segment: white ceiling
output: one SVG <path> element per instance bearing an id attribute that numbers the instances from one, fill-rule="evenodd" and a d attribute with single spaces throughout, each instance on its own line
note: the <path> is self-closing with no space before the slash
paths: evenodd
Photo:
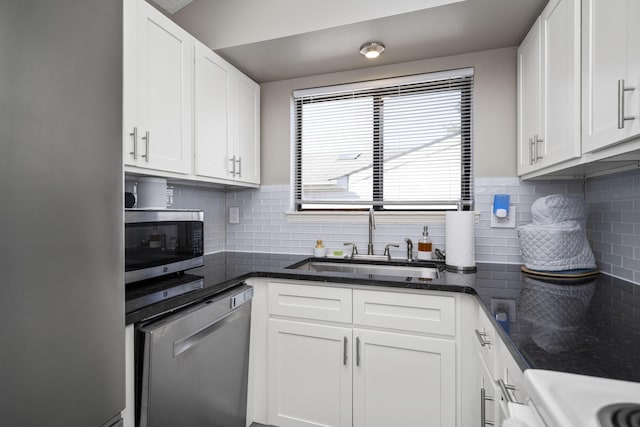
<path id="1" fill-rule="evenodd" d="M 283 80 L 312 75 L 446 56 L 519 45 L 548 0 L 394 0 L 320 0 L 312 4 L 319 5 L 340 1 L 359 6 L 383 1 L 388 5 L 365 13 L 360 9 L 338 10 L 337 8 L 314 11 L 309 0 L 295 0 L 298 5 L 305 3 L 307 8 L 290 8 L 292 0 L 196 0 L 173 17 L 177 22 L 222 56 L 259 82 Z M 360 45 L 370 41 L 380 41 L 388 48 L 378 60 L 368 60 L 359 54 Z M 255 10 L 238 4 L 257 2 L 270 5 L 271 9 Z M 229 3 L 238 6 L 235 10 L 229 10 Z M 213 29 L 224 32 L 224 37 Z M 221 6 L 228 8 L 222 14 Z"/>

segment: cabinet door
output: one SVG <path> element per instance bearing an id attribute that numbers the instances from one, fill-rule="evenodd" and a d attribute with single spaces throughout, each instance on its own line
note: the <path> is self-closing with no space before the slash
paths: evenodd
<path id="1" fill-rule="evenodd" d="M 195 49 L 195 86 L 194 90 L 195 104 L 194 117 L 195 139 L 195 174 L 208 177 L 229 179 L 233 177 L 227 173 L 231 170 L 228 160 L 229 156 L 227 146 L 229 139 L 229 65 L 217 55 L 201 43 L 196 42 Z"/>
<path id="2" fill-rule="evenodd" d="M 269 423 L 282 427 L 323 426 L 350 426 L 352 422 L 352 392 L 351 329 L 276 319 L 269 319 Z"/>
<path id="3" fill-rule="evenodd" d="M 142 160 L 140 149 L 138 132 L 140 132 L 138 114 L 137 87 L 138 66 L 137 55 L 137 1 L 125 0 L 123 2 L 123 160 L 125 165 L 135 165 Z"/>
<path id="4" fill-rule="evenodd" d="M 603 148 L 636 136 L 640 133 L 640 67 L 638 63 L 639 40 L 639 29 L 636 21 L 640 12 L 640 7 L 637 0 L 610 0 L 605 2 L 597 0 L 584 0 L 583 5 L 582 37 L 583 42 L 582 61 L 583 77 L 582 86 L 583 106 L 582 110 L 583 130 L 582 139 L 584 152 L 589 152 Z M 626 88 L 636 88 L 632 91 L 620 91 L 622 80 Z M 620 122 L 622 116 L 636 118 Z"/>
<path id="5" fill-rule="evenodd" d="M 236 162 L 236 180 L 255 184 L 260 184 L 260 140 L 259 136 L 260 128 L 259 120 L 260 96 L 260 88 L 256 83 L 238 71 L 235 71 L 231 79 L 233 121 L 233 127 L 234 133 L 233 138 L 234 154 Z"/>
<path id="6" fill-rule="evenodd" d="M 517 149 L 518 162 L 517 171 L 519 175 L 535 170 L 537 166 L 534 164 L 537 160 L 536 149 L 538 143 L 533 139 L 536 137 L 544 139 L 542 122 L 542 101 L 541 97 L 542 91 L 540 20 L 537 20 L 518 49 L 517 54 L 517 92 L 518 96 L 517 103 L 518 144 Z"/>
<path id="7" fill-rule="evenodd" d="M 427 337 L 358 329 L 354 329 L 354 426 L 368 427 L 411 426 L 423 425 L 447 427 L 456 426 L 455 357 L 455 341 Z"/>
<path id="8" fill-rule="evenodd" d="M 538 168 L 546 167 L 581 155 L 580 88 L 581 65 L 580 60 L 580 0 L 552 0 L 545 8 L 540 18 L 542 42 L 542 123 L 544 127 L 538 148 Z"/>
<path id="9" fill-rule="evenodd" d="M 137 12 L 138 77 L 137 82 L 139 158 L 135 166 L 173 172 L 191 173 L 192 140 L 193 80 L 193 37 L 143 0 L 139 0 Z"/>

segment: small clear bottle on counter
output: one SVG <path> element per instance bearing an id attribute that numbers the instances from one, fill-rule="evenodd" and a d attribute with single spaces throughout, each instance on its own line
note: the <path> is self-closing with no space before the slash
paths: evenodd
<path id="1" fill-rule="evenodd" d="M 428 226 L 424 226 L 423 233 L 422 237 L 418 240 L 418 257 L 417 255 L 418 260 L 432 260 L 432 242 L 428 235 Z"/>

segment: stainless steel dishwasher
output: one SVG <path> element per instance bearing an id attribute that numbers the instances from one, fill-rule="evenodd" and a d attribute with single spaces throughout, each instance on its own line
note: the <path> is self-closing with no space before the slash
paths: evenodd
<path id="1" fill-rule="evenodd" d="M 161 319 L 138 326 L 141 349 L 141 376 L 139 380 L 139 427 L 205 426 L 210 427 L 246 427 L 246 410 L 251 304 L 253 291 L 250 286 L 243 284 L 203 302 L 195 304 Z"/>

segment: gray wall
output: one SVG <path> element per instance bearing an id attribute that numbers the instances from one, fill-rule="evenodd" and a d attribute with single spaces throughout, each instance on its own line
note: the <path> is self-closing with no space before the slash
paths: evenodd
<path id="1" fill-rule="evenodd" d="M 474 114 L 474 141 L 475 175 L 481 177 L 516 176 L 516 47 L 501 49 L 357 70 L 261 84 L 261 111 L 262 185 L 290 184 L 291 100 L 291 92 L 296 89 L 336 84 L 467 67 L 475 67 Z"/>

